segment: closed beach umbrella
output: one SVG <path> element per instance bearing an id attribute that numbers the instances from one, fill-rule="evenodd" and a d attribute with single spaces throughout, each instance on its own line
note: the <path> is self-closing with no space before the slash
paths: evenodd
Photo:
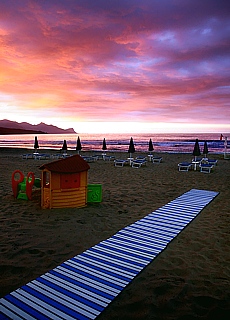
<path id="1" fill-rule="evenodd" d="M 62 149 L 60 150 L 64 151 L 64 154 L 66 154 L 67 150 L 67 145 L 66 140 L 64 140 Z"/>
<path id="2" fill-rule="evenodd" d="M 199 145 L 198 139 L 196 139 L 193 152 L 193 156 L 195 157 L 195 162 L 198 155 L 199 157 L 201 154 L 200 150 Z"/>
<path id="3" fill-rule="evenodd" d="M 135 151 L 135 148 L 133 140 L 133 138 L 131 137 L 128 151 L 130 154 L 130 159 L 132 157 L 132 153 L 136 152 Z"/>
<path id="4" fill-rule="evenodd" d="M 78 155 L 81 149 L 82 149 L 81 142 L 79 136 L 78 137 L 77 141 L 76 150 L 78 151 Z"/>
<path id="5" fill-rule="evenodd" d="M 34 145 L 35 152 L 37 152 L 37 150 L 39 147 L 37 136 L 35 136 L 35 140 Z"/>
<path id="6" fill-rule="evenodd" d="M 154 150 L 151 138 L 150 138 L 149 142 L 149 146 L 148 151 L 151 152 Z"/>
<path id="7" fill-rule="evenodd" d="M 208 148 L 206 140 L 204 143 L 203 155 L 204 153 L 205 157 L 206 159 L 208 152 Z"/>
<path id="8" fill-rule="evenodd" d="M 107 150 L 106 141 L 104 137 L 103 141 L 102 150 Z"/>

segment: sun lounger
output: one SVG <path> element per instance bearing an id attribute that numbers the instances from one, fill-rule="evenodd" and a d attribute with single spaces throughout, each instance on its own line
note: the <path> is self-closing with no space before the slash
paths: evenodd
<path id="1" fill-rule="evenodd" d="M 216 166 L 214 165 L 217 165 L 218 161 L 219 160 L 213 159 L 208 159 L 207 163 L 208 161 L 208 164 Z"/>
<path id="2" fill-rule="evenodd" d="M 137 160 L 141 160 L 146 161 L 148 159 L 144 156 L 138 156 L 134 159 Z"/>
<path id="3" fill-rule="evenodd" d="M 46 159 L 50 159 L 50 154 L 32 153 L 34 154 L 24 154 L 23 153 L 22 158 L 27 160 L 28 159 L 42 160 Z"/>
<path id="4" fill-rule="evenodd" d="M 161 157 L 152 157 L 152 162 L 154 163 L 158 163 L 162 162 L 163 158 Z"/>
<path id="5" fill-rule="evenodd" d="M 29 159 L 33 159 L 33 154 L 23 154 L 22 157 L 22 159 L 27 159 L 25 160 Z"/>
<path id="6" fill-rule="evenodd" d="M 192 169 L 192 163 L 188 162 L 181 162 L 183 163 L 179 163 L 178 166 L 178 170 L 181 171 L 190 171 L 188 170 Z"/>
<path id="7" fill-rule="evenodd" d="M 200 162 L 198 163 L 202 162 L 203 158 L 197 158 L 195 159 L 196 158 L 192 159 L 192 162 L 198 162 L 196 163 Z"/>
<path id="8" fill-rule="evenodd" d="M 218 194 L 217 192 L 192 189 L 141 219 L 125 227 L 109 238 L 100 242 L 87 250 L 64 262 L 60 265 L 0 299 L 0 319 L 96 319 L 103 311 L 133 279 L 161 253 L 175 237 L 179 235 L 183 230 Z"/>
<path id="9" fill-rule="evenodd" d="M 200 172 L 209 173 L 210 173 L 213 167 L 213 165 L 209 164 L 202 164 L 202 163 L 198 166 L 200 166 Z"/>
<path id="10" fill-rule="evenodd" d="M 140 160 L 136 159 L 132 161 L 132 165 L 130 165 L 134 168 L 139 168 L 144 165 L 146 166 L 147 161 L 145 160 Z"/>
<path id="11" fill-rule="evenodd" d="M 129 164 L 129 161 L 127 160 L 123 160 L 115 159 L 114 162 L 114 166 L 117 167 L 123 167 L 125 165 Z"/>
<path id="12" fill-rule="evenodd" d="M 94 157 L 86 156 L 82 156 L 83 159 L 87 162 L 88 162 L 88 163 L 97 161 L 98 160 Z"/>
<path id="13" fill-rule="evenodd" d="M 34 159 L 43 160 L 50 159 L 51 155 L 50 157 L 50 154 L 40 154 L 36 155 L 36 158 Z"/>
<path id="14" fill-rule="evenodd" d="M 116 157 L 107 155 L 105 156 L 104 157 L 104 161 L 109 161 L 113 160 L 114 162 L 115 158 Z"/>
<path id="15" fill-rule="evenodd" d="M 65 158 L 70 157 L 73 155 L 71 154 L 57 153 L 58 154 L 53 154 L 51 157 L 54 159 L 61 159 Z"/>

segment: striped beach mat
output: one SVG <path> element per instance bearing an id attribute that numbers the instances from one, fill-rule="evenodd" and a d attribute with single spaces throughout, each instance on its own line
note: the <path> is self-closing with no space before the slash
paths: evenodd
<path id="1" fill-rule="evenodd" d="M 82 253 L 68 260 L 50 271 L 0 299 L 0 319 L 95 319 L 132 280 L 177 236 L 219 193 L 211 191 L 192 189 L 136 222 L 124 228 L 111 237 L 101 242 Z"/>

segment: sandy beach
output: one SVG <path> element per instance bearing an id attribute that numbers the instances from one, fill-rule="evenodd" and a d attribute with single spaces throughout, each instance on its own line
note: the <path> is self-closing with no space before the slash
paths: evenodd
<path id="1" fill-rule="evenodd" d="M 162 153 L 163 162 L 159 164 L 148 162 L 146 167 L 134 168 L 127 166 L 122 168 L 114 167 L 113 162 L 100 160 L 89 164 L 88 183 L 102 183 L 102 203 L 90 203 L 84 208 L 76 208 L 43 210 L 40 206 L 40 189 L 34 189 L 32 201 L 14 200 L 11 185 L 11 175 L 14 170 L 19 169 L 26 175 L 31 171 L 39 178 L 41 174 L 40 166 L 51 160 L 42 160 L 22 159 L 22 154 L 29 150 L 0 148 L 0 159 L 1 178 L 0 185 L 0 229 L 1 258 L 0 263 L 0 298 L 60 264 L 114 234 L 119 230 L 143 217 L 193 188 L 216 191 L 220 193 L 177 238 L 173 240 L 164 251 L 145 268 L 97 318 L 101 320 L 168 319 L 229 319 L 230 311 L 230 252 L 229 248 L 230 238 L 230 160 L 224 160 L 223 155 L 208 154 L 211 159 L 218 159 L 218 164 L 210 174 L 197 171 L 179 172 L 177 166 L 180 161 L 191 161 L 192 154 L 172 154 Z M 128 153 L 107 153 L 122 159 L 128 158 Z M 135 152 L 134 156 L 141 155 Z"/>

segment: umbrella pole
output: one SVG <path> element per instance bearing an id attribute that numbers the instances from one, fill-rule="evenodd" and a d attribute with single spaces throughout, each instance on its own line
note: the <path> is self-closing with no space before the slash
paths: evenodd
<path id="1" fill-rule="evenodd" d="M 130 167 L 132 164 L 132 153 L 130 153 L 129 162 L 130 160 Z"/>

